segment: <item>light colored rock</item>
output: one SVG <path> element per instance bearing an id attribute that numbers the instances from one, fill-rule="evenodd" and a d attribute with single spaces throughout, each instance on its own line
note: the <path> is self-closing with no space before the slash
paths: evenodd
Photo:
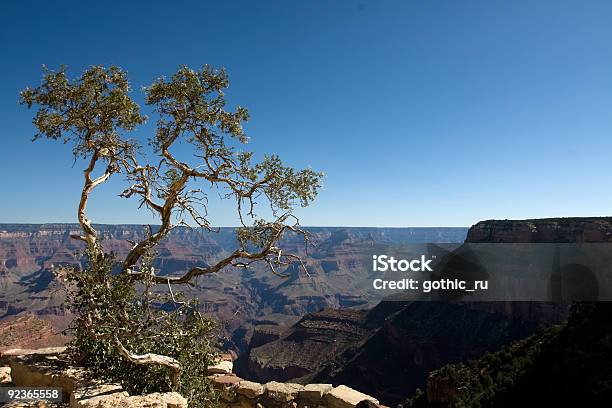
<path id="1" fill-rule="evenodd" d="M 48 347 L 50 348 L 32 349 L 24 349 L 16 348 L 3 351 L 0 355 L 3 357 L 20 356 L 36 354 L 45 355 L 58 355 L 63 353 L 66 351 L 66 347 Z"/>
<path id="2" fill-rule="evenodd" d="M 122 389 L 121 385 L 109 384 L 99 384 L 76 388 L 70 398 L 70 408 L 87 408 L 118 407 L 129 397 L 128 393 Z"/>
<path id="3" fill-rule="evenodd" d="M 23 387 L 60 387 L 66 399 L 70 398 L 70 408 L 187 408 L 187 400 L 179 394 L 174 392 L 149 394 L 141 396 L 131 396 L 118 385 L 86 382 L 87 373 L 83 368 L 72 368 L 61 354 L 66 348 L 49 348 L 36 350 L 11 350 L 7 356 L 5 352 L 1 358 L 6 360 L 10 366 L 10 371 L 4 367 L 0 367 L 0 383 L 2 383 L 5 376 L 10 374 L 9 378 L 14 386 Z M 60 405 L 50 403 L 39 405 L 30 402 L 23 406 L 52 408 Z M 20 407 L 23 405 L 8 405 L 14 408 Z"/>
<path id="4" fill-rule="evenodd" d="M 344 385 L 339 386 L 334 388 L 326 394 L 323 398 L 324 403 L 330 408 L 353 408 L 360 402 L 364 400 L 369 400 L 379 405 L 379 401 L 368 395 L 357 391 Z"/>
<path id="5" fill-rule="evenodd" d="M 69 396 L 76 388 L 78 383 L 82 380 L 84 373 L 82 370 L 68 370 L 64 371 L 48 365 L 24 362 L 20 360 L 10 361 L 12 382 L 14 386 L 23 387 L 57 387 L 62 388 L 64 395 Z"/>
<path id="6" fill-rule="evenodd" d="M 249 381 L 241 381 L 237 384 L 236 391 L 237 393 L 244 396 L 248 398 L 254 399 L 263 394 L 264 392 L 264 386 L 260 383 Z"/>
<path id="7" fill-rule="evenodd" d="M 222 360 L 216 364 L 207 368 L 208 373 L 211 374 L 231 374 L 233 371 L 233 365 L 232 361 Z"/>
<path id="8" fill-rule="evenodd" d="M 67 398 L 74 390 L 79 382 L 82 382 L 86 374 L 85 370 L 81 368 L 70 368 L 64 356 L 60 355 L 65 351 L 66 347 L 55 347 L 33 350 L 14 349 L 4 353 L 2 357 L 2 361 L 7 361 L 11 369 L 11 377 L 13 385 L 19 387 L 57 387 L 62 388 L 63 393 Z"/>
<path id="9" fill-rule="evenodd" d="M 308 384 L 303 389 L 298 392 L 298 398 L 302 401 L 312 403 L 320 402 L 325 394 L 332 390 L 333 386 L 330 384 Z"/>
<path id="10" fill-rule="evenodd" d="M 1 406 L 4 408 L 57 408 L 64 407 L 64 405 L 42 401 L 14 402 L 16 401 L 5 404 Z"/>
<path id="11" fill-rule="evenodd" d="M 175 392 L 168 392 L 166 393 L 154 393 L 141 396 L 133 396 L 128 398 L 128 407 L 141 408 L 141 407 L 154 408 L 187 408 L 187 400 L 179 394 Z"/>
<path id="12" fill-rule="evenodd" d="M 214 375 L 206 377 L 210 380 L 214 387 L 219 388 L 225 388 L 232 387 L 243 381 L 241 378 L 234 375 L 222 374 Z"/>
<path id="13" fill-rule="evenodd" d="M 303 385 L 292 383 L 281 383 L 273 381 L 265 384 L 265 395 L 269 398 L 275 401 L 284 402 L 292 401 L 297 396 L 299 391 L 303 389 Z"/>
<path id="14" fill-rule="evenodd" d="M 10 367 L 0 367 L 0 385 L 6 384 L 11 382 L 11 371 Z"/>
<path id="15" fill-rule="evenodd" d="M 154 393 L 141 396 L 131 396 L 118 385 L 106 384 L 101 384 L 77 388 L 71 397 L 70 404 L 70 408 L 139 408 L 143 407 L 152 408 L 187 408 L 187 400 L 179 394 L 175 392 L 161 393 Z"/>
<path id="16" fill-rule="evenodd" d="M 237 386 L 239 382 L 244 381 L 240 378 L 232 374 L 219 374 L 206 377 L 211 381 L 213 387 L 220 391 L 220 397 L 223 401 L 230 402 L 234 402 L 237 396 L 235 391 Z"/>
<path id="17" fill-rule="evenodd" d="M 231 351 L 225 353 L 223 353 L 219 355 L 219 359 L 222 361 L 232 361 L 236 360 L 237 356 L 235 352 Z"/>

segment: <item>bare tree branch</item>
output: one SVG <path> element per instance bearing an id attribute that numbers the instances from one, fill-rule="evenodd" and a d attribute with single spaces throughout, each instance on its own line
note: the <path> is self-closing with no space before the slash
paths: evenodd
<path id="1" fill-rule="evenodd" d="M 166 356 L 150 353 L 140 355 L 129 352 L 124 346 L 115 333 L 114 335 L 114 339 L 119 352 L 123 356 L 129 361 L 135 364 L 142 365 L 158 365 L 167 367 L 173 372 L 172 381 L 173 385 L 177 385 L 180 377 L 181 369 L 179 362 L 176 359 Z"/>

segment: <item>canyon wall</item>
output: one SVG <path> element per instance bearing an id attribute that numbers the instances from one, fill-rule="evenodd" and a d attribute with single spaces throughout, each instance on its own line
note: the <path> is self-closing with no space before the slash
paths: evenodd
<path id="1" fill-rule="evenodd" d="M 479 222 L 470 228 L 468 232 L 466 242 L 473 243 L 570 243 L 589 242 L 593 243 L 612 242 L 612 217 L 601 217 L 575 218 L 560 218 L 517 220 L 489 220 Z"/>
<path id="2" fill-rule="evenodd" d="M 488 352 L 494 352 L 510 342 L 524 338 L 536 332 L 539 328 L 562 322 L 568 316 L 569 304 L 546 302 L 384 302 L 368 311 L 360 310 L 343 313 L 332 310 L 310 313 L 280 335 L 276 334 L 263 344 L 261 340 L 251 346 L 238 360 L 237 371 L 246 378 L 264 381 L 290 381 L 304 383 L 313 381 L 347 385 L 372 395 L 389 404 L 398 403 L 418 387 L 424 387 L 429 372 L 449 363 L 475 359 Z M 500 221 L 495 220 L 479 222 L 468 231 L 466 243 L 606 242 L 610 242 L 612 234 L 612 218 L 563 218 L 559 219 Z"/>

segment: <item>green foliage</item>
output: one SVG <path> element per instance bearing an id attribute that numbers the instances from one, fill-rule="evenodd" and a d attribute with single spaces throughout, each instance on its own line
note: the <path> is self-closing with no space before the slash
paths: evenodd
<path id="1" fill-rule="evenodd" d="M 323 174 L 308 168 L 297 171 L 290 167 L 285 166 L 277 155 L 266 155 L 260 163 L 252 163 L 252 152 L 237 151 L 230 141 L 235 140 L 243 144 L 249 140 L 243 129 L 243 123 L 250 119 L 247 109 L 239 106 L 232 112 L 225 109 L 224 91 L 230 84 L 225 70 L 216 70 L 206 65 L 199 70 L 193 70 L 183 65 L 170 79 L 160 78 L 145 90 L 147 104 L 154 106 L 160 116 L 155 137 L 149 141 L 161 155 L 167 155 L 167 149 L 181 137 L 195 148 L 198 155 L 203 157 L 208 167 L 215 170 L 212 178 L 208 177 L 209 181 L 225 183 L 229 189 L 236 193 L 237 198 L 250 200 L 256 193 L 263 192 L 272 205 L 274 210 L 289 211 L 295 202 L 304 207 L 314 200 L 320 187 Z"/>
<path id="2" fill-rule="evenodd" d="M 66 70 L 63 66 L 58 72 L 44 68 L 42 86 L 35 88 L 28 88 L 21 92 L 21 102 L 30 108 L 37 104 L 39 108 L 34 118 L 34 124 L 39 131 L 33 139 L 44 137 L 56 140 L 60 139 L 66 143 L 70 141 L 74 143 L 73 154 L 86 157 L 92 154 L 95 150 L 104 148 L 116 150 L 123 149 L 130 151 L 135 147 L 133 142 L 121 139 L 118 131 L 130 131 L 147 119 L 141 115 L 139 107 L 129 96 L 129 84 L 125 72 L 117 67 L 105 68 L 101 66 L 95 66 L 88 69 L 77 79 L 69 80 L 66 75 Z"/>
<path id="3" fill-rule="evenodd" d="M 495 353 L 487 353 L 478 360 L 455 364 L 446 365 L 430 374 L 429 381 L 433 381 L 439 384 L 445 384 L 445 389 L 456 389 L 454 396 L 447 406 L 452 408 L 469 407 L 487 407 L 496 406 L 501 395 L 511 392 L 513 385 L 533 366 L 534 361 L 549 344 L 557 338 L 563 326 L 555 326 L 522 340 L 514 342 Z M 419 392 L 405 402 L 404 407 L 430 407 L 426 394 Z"/>
<path id="4" fill-rule="evenodd" d="M 183 65 L 169 80 L 161 77 L 150 86 L 146 88 L 146 104 L 155 106 L 161 117 L 154 145 L 160 150 L 172 139 L 177 137 L 180 131 L 191 130 L 189 141 L 194 143 L 204 148 L 214 148 L 223 150 L 225 146 L 220 134 L 228 134 L 244 143 L 248 140 L 243 130 L 241 123 L 249 119 L 248 111 L 244 107 L 239 107 L 233 112 L 226 111 L 224 89 L 229 86 L 229 81 L 225 70 L 216 70 L 206 64 L 202 69 L 195 71 Z"/>
<path id="5" fill-rule="evenodd" d="M 36 107 L 37 111 L 33 122 L 38 131 L 34 139 L 45 138 L 72 143 L 74 156 L 106 161 L 108 173 L 122 173 L 133 185 L 123 197 L 140 196 L 149 208 L 156 209 L 151 200 L 156 197 L 166 200 L 170 208 L 189 213 L 199 226 L 209 227 L 208 221 L 193 210 L 193 200 L 206 204 L 207 196 L 202 190 L 185 191 L 187 180 L 201 179 L 221 191 L 222 198 L 235 198 L 240 212 L 243 200 L 249 215 L 254 218 L 253 208 L 255 199 L 264 195 L 277 218 L 277 211 L 290 212 L 295 205 L 307 206 L 315 198 L 322 183 L 323 173 L 307 168 L 299 170 L 284 165 L 277 155 L 267 155 L 259 162 L 254 162 L 252 152 L 242 151 L 236 147 L 249 142 L 242 125 L 250 118 L 247 109 L 238 105 L 233 111 L 226 108 L 225 90 L 230 85 L 226 72 L 206 65 L 196 71 L 183 65 L 169 78 L 161 77 L 144 89 L 146 104 L 156 112 L 156 130 L 147 140 L 159 157 L 150 164 L 142 165 L 138 156 L 142 154 L 139 143 L 124 136 L 146 120 L 140 113 L 140 107 L 130 96 L 130 89 L 126 72 L 115 66 L 108 68 L 97 66 L 89 68 L 78 78 L 70 81 L 63 66 L 58 72 L 45 69 L 41 86 L 21 91 L 21 103 L 29 108 Z M 197 163 L 192 164 L 173 155 L 172 146 L 185 141 L 193 150 Z M 193 191 L 197 191 L 200 199 L 194 200 Z"/>
<path id="6" fill-rule="evenodd" d="M 88 261 L 85 270 L 70 269 L 67 277 L 69 284 L 69 307 L 77 316 L 72 325 L 73 339 L 68 348 L 75 362 L 87 368 L 97 376 L 111 382 L 120 383 L 129 393 L 136 394 L 174 390 L 179 392 L 190 400 L 190 406 L 201 407 L 215 407 L 216 396 L 206 378 L 206 368 L 213 363 L 217 352 L 212 338 L 214 324 L 211 320 L 203 318 L 198 311 L 197 302 L 185 300 L 181 294 L 156 293 L 146 279 L 151 274 L 145 274 L 143 279 L 136 287 L 128 275 L 112 273 L 117 263 L 112 255 L 99 256 L 96 250 L 88 249 L 85 255 Z M 116 335 L 126 349 L 135 354 L 153 353 L 175 358 L 181 365 L 181 374 L 178 384 L 173 384 L 171 372 L 165 367 L 154 365 L 138 365 L 130 362 L 120 355 L 115 340 Z M 151 258 L 148 254 L 143 260 L 143 271 L 151 271 Z"/>

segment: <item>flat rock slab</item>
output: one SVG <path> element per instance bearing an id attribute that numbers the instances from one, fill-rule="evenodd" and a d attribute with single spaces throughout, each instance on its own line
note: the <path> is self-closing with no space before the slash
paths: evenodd
<path id="1" fill-rule="evenodd" d="M 35 354 L 50 355 L 57 355 L 61 354 L 65 352 L 67 348 L 65 347 L 48 347 L 50 348 L 32 349 L 25 349 L 15 348 L 6 350 L 0 353 L 0 357 L 4 357 L 19 356 Z"/>
<path id="2" fill-rule="evenodd" d="M 236 389 L 237 394 L 239 394 L 251 399 L 255 399 L 256 398 L 264 393 L 264 386 L 258 382 L 246 381 L 240 381 L 237 386 Z"/>
<path id="3" fill-rule="evenodd" d="M 234 386 L 243 381 L 241 378 L 231 374 L 219 374 L 206 377 L 210 380 L 214 387 L 219 388 L 226 388 Z"/>
<path id="4" fill-rule="evenodd" d="M 379 405 L 379 401 L 372 397 L 366 394 L 364 394 L 346 386 L 341 385 L 334 388 L 326 394 L 323 399 L 324 403 L 330 408 L 354 408 L 360 401 L 369 400 Z"/>
<path id="5" fill-rule="evenodd" d="M 179 394 L 175 392 L 168 392 L 166 393 L 154 393 L 141 396 L 132 396 L 127 399 L 127 407 L 142 408 L 140 407 L 163 408 L 188 408 L 187 400 Z"/>
<path id="6" fill-rule="evenodd" d="M 96 407 L 105 407 L 120 406 L 112 404 L 119 404 L 130 396 L 120 385 L 110 384 L 100 384 L 98 385 L 91 385 L 77 388 L 72 394 L 70 400 L 70 405 L 75 408 Z"/>
<path id="7" fill-rule="evenodd" d="M 275 401 L 284 402 L 292 401 L 304 387 L 302 385 L 293 383 L 281 383 L 273 381 L 265 384 L 265 396 Z"/>
<path id="8" fill-rule="evenodd" d="M 130 396 L 122 389 L 120 385 L 106 384 L 99 384 L 101 385 L 90 386 L 79 388 L 71 395 L 70 408 L 135 408 L 139 407 L 156 408 L 187 408 L 187 400 L 179 394 L 175 392 L 159 393 L 154 393 L 141 396 Z"/>
<path id="9" fill-rule="evenodd" d="M 332 390 L 333 386 L 330 384 L 309 384 L 305 385 L 303 389 L 299 391 L 298 395 L 299 399 L 307 402 L 314 403 L 321 401 L 325 394 Z"/>
<path id="10" fill-rule="evenodd" d="M 231 361 L 224 360 L 220 361 L 216 364 L 208 367 L 207 370 L 209 374 L 231 374 L 233 371 L 233 365 L 232 361 Z"/>
<path id="11" fill-rule="evenodd" d="M 21 358 L 10 361 L 11 373 L 12 382 L 14 386 L 25 387 L 57 387 L 61 388 L 65 396 L 69 396 L 76 388 L 79 383 L 84 381 L 85 373 L 83 370 L 73 369 L 62 369 L 53 366 L 55 362 L 60 366 L 62 365 L 56 357 L 54 361 L 50 361 L 51 357 L 46 357 L 44 360 L 36 359 L 38 361 L 24 361 L 22 356 Z"/>

